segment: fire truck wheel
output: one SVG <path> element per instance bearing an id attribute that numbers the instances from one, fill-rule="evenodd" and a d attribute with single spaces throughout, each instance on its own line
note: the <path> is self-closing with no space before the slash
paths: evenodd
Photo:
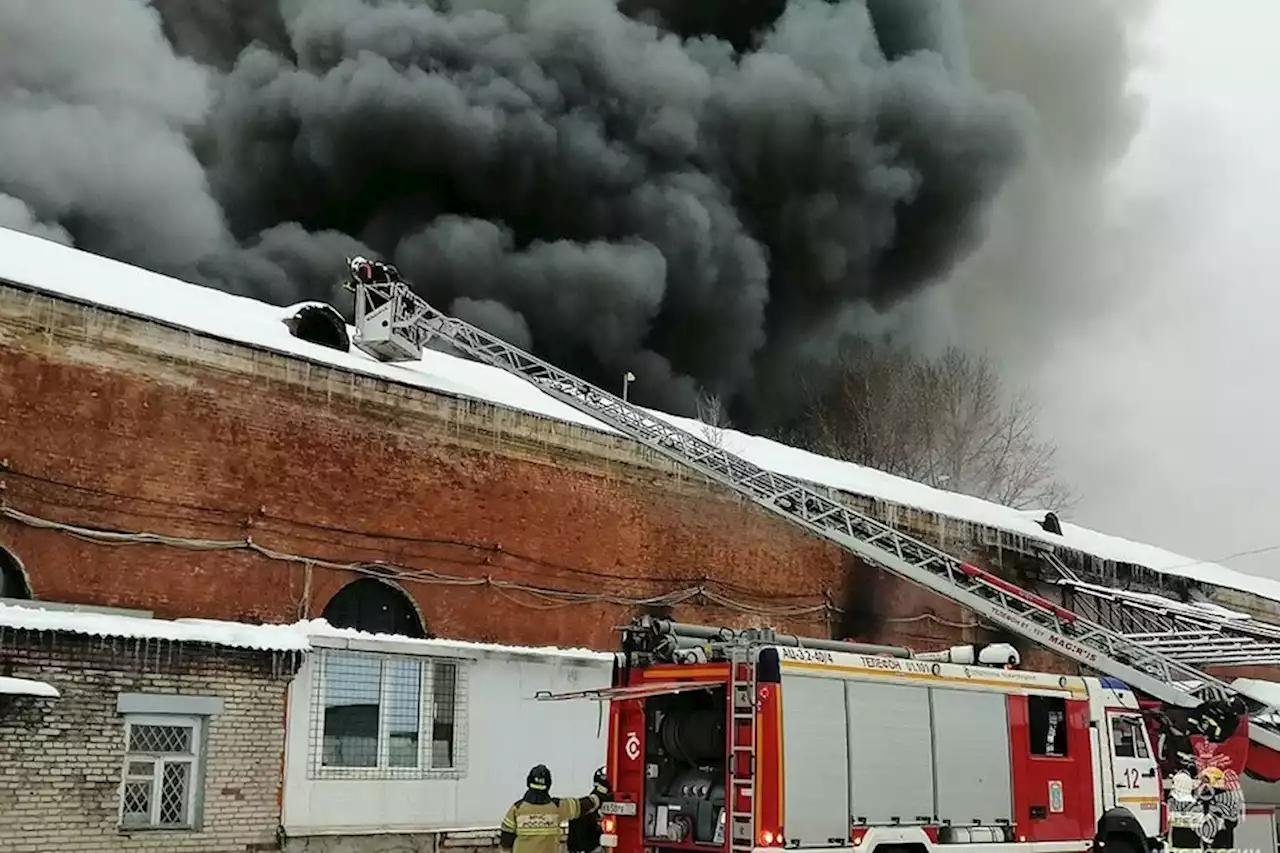
<path id="1" fill-rule="evenodd" d="M 1130 836 L 1126 835 L 1111 835 L 1106 837 L 1104 845 L 1096 853 L 1143 853 L 1133 841 Z"/>
<path id="2" fill-rule="evenodd" d="M 1147 853 L 1145 837 L 1142 826 L 1131 811 L 1121 806 L 1107 810 L 1098 821 L 1095 837 L 1095 853 Z"/>

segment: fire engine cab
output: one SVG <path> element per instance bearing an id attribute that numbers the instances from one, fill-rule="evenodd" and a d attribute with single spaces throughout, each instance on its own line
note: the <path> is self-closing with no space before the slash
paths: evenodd
<path id="1" fill-rule="evenodd" d="M 609 767 L 616 800 L 605 805 L 603 845 L 625 853 L 716 851 L 764 853 L 772 849 L 850 848 L 926 851 L 963 845 L 965 850 L 1144 853 L 1159 847 L 1163 812 L 1160 774 L 1135 693 L 1116 679 L 1061 676 L 1016 670 L 1017 652 L 1011 647 L 960 647 L 924 655 L 900 648 L 791 637 L 766 629 L 732 630 L 686 625 L 644 616 L 626 629 L 610 690 L 598 692 L 610 702 Z"/>

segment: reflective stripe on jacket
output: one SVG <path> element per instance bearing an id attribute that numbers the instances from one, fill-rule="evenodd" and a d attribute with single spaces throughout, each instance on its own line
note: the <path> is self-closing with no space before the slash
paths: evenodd
<path id="1" fill-rule="evenodd" d="M 560 853 L 561 823 L 578 818 L 585 811 L 590 812 L 599 808 L 599 798 L 594 795 L 581 800 L 577 798 L 553 799 L 545 803 L 536 804 L 521 800 L 510 807 L 501 824 L 501 831 L 515 835 L 512 853 Z"/>

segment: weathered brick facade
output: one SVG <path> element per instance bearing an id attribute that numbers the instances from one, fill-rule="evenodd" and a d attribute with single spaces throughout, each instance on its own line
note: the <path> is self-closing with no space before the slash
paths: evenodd
<path id="1" fill-rule="evenodd" d="M 203 853 L 242 853 L 280 849 L 277 834 L 284 734 L 285 691 L 296 664 L 288 655 L 164 642 L 153 642 L 7 630 L 0 631 L 0 673 L 52 683 L 63 694 L 57 699 L 0 696 L 0 848 L 9 853 L 196 851 Z M 208 721 L 203 792 L 203 826 L 200 831 L 122 830 L 117 825 L 125 750 L 124 718 L 117 710 L 117 696 L 127 693 L 219 696 L 225 707 Z"/>
<path id="2" fill-rule="evenodd" d="M 765 611 L 763 616 L 713 605 L 706 597 L 691 598 L 670 611 L 678 619 L 726 624 L 767 621 L 799 634 L 845 634 L 922 648 L 981 638 L 970 615 L 929 593 L 864 568 L 846 555 L 631 442 L 569 424 L 386 381 L 0 284 L 0 484 L 6 505 L 38 517 L 101 529 L 150 532 L 203 539 L 242 540 L 314 561 L 392 563 L 398 584 L 414 599 L 429 630 L 441 636 L 502 642 L 614 647 L 612 629 L 637 611 L 635 606 L 597 601 L 569 603 L 490 582 L 633 600 L 696 587 Z M 335 592 L 358 575 L 299 560 L 274 559 L 250 550 L 198 551 L 163 545 L 121 548 L 0 517 L 0 543 L 22 562 L 35 597 L 149 609 L 159 615 L 278 621 L 318 615 Z M 870 513 L 1006 573 L 1021 559 L 1015 538 L 916 510 L 850 497 Z M 1047 655 L 1034 653 L 1027 665 L 1057 669 Z M 426 581 L 432 573 L 475 585 Z"/>
<path id="3" fill-rule="evenodd" d="M 453 398 L 207 338 L 93 308 L 0 287 L 0 476 L 8 505 L 34 515 L 97 528 L 146 531 L 210 539 L 244 539 L 292 554 L 334 561 L 389 561 L 421 571 L 639 599 L 702 584 L 716 592 L 756 606 L 816 606 L 845 599 L 849 562 L 841 553 L 622 439 L 473 401 Z M 123 549 L 0 519 L 0 544 L 21 559 L 36 597 L 150 609 L 158 615 L 281 621 L 320 613 L 329 598 L 355 575 L 275 560 L 247 551 L 198 552 L 159 545 Z M 496 641 L 613 646 L 612 630 L 633 608 L 597 603 L 546 609 L 547 601 L 518 591 L 421 583 L 401 577 L 431 631 L 443 636 Z M 917 617 L 931 612 L 952 625 L 972 621 L 941 600 L 890 580 L 880 585 L 879 616 Z M 929 646 L 960 633 L 928 618 L 885 626 L 885 638 Z M 677 617 L 739 624 L 752 618 L 693 601 L 674 610 Z M 826 614 L 771 619 L 794 632 L 824 633 L 837 627 Z"/>

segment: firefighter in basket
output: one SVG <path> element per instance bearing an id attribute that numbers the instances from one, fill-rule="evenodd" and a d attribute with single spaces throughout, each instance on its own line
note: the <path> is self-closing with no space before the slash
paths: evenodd
<path id="1" fill-rule="evenodd" d="M 523 797 L 509 808 L 502 822 L 499 844 L 501 850 L 516 853 L 560 853 L 561 823 L 593 815 L 604 801 L 612 796 L 603 768 L 596 772 L 593 791 L 586 797 L 563 799 L 550 796 L 551 774 L 546 765 L 538 765 L 530 770 L 526 780 L 527 790 Z"/>
<path id="2" fill-rule="evenodd" d="M 399 272 L 395 266 L 380 261 L 370 260 L 361 256 L 348 259 L 349 269 L 352 280 L 364 284 L 385 284 L 399 282 L 400 278 Z"/>

